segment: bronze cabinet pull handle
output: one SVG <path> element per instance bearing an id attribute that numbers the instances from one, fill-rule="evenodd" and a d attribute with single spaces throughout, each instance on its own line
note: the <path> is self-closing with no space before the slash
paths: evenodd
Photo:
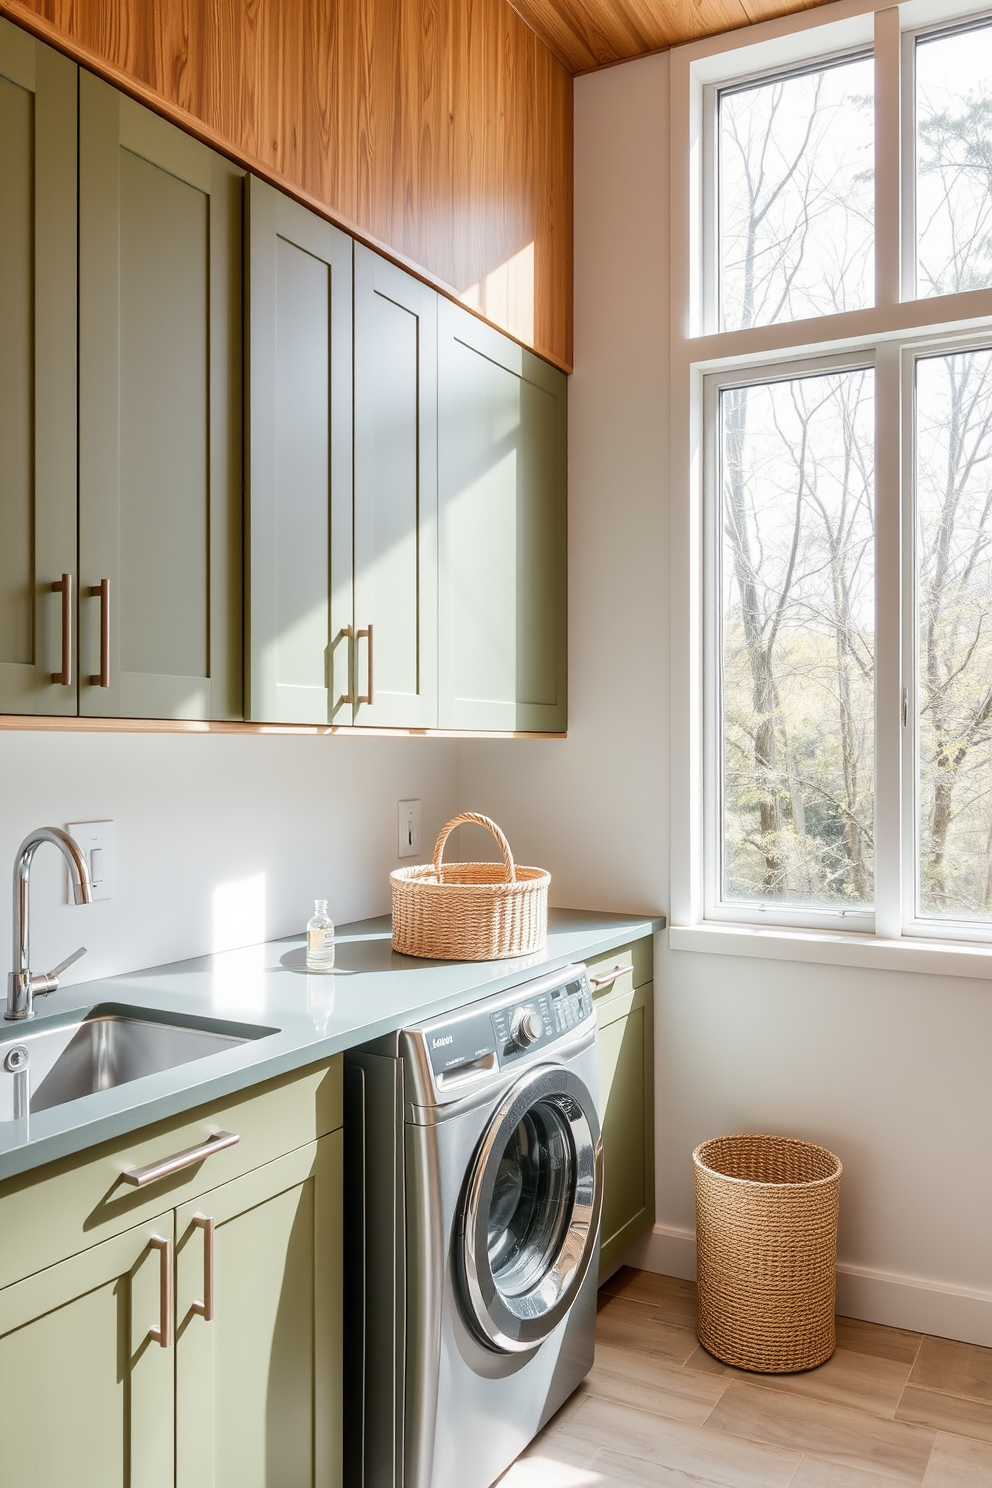
<path id="1" fill-rule="evenodd" d="M 160 1323 L 149 1330 L 149 1335 L 164 1348 L 170 1347 L 172 1342 L 173 1282 L 173 1247 L 171 1239 L 153 1235 L 149 1242 L 151 1248 L 159 1251 L 160 1263 Z"/>
<path id="2" fill-rule="evenodd" d="M 88 597 L 99 597 L 101 604 L 100 645 L 100 672 L 89 677 L 90 685 L 105 688 L 110 688 L 110 581 L 104 577 L 98 585 L 90 586 L 87 591 Z"/>
<path id="3" fill-rule="evenodd" d="M 356 633 L 356 654 L 357 652 L 357 641 L 363 637 L 367 638 L 368 646 L 368 694 L 358 695 L 357 700 L 359 704 L 364 703 L 370 706 L 374 705 L 374 627 L 371 622 L 367 628 L 359 629 Z M 357 654 L 356 656 L 356 671 L 357 669 Z"/>
<path id="4" fill-rule="evenodd" d="M 633 972 L 634 968 L 632 964 L 618 966 L 608 974 L 596 977 L 589 976 L 590 985 L 595 989 L 610 985 L 625 974 Z"/>
<path id="5" fill-rule="evenodd" d="M 202 1316 L 207 1322 L 214 1319 L 214 1251 L 215 1219 L 198 1213 L 193 1216 L 192 1224 L 203 1230 L 203 1300 L 192 1301 L 189 1311 Z"/>
<path id="6" fill-rule="evenodd" d="M 340 702 L 348 704 L 355 704 L 354 670 L 355 660 L 354 651 L 355 633 L 352 625 L 343 626 L 340 632 L 341 637 L 346 639 L 348 647 L 347 672 L 349 691 L 341 695 Z"/>
<path id="7" fill-rule="evenodd" d="M 72 575 L 64 572 L 60 580 L 51 582 L 51 591 L 61 593 L 61 671 L 51 674 L 52 683 L 65 686 L 72 685 Z"/>
<path id="8" fill-rule="evenodd" d="M 219 1130 L 204 1142 L 144 1167 L 133 1167 L 123 1170 L 121 1177 L 124 1182 L 140 1188 L 187 1168 L 195 1166 L 215 1153 L 236 1144 L 240 1139 L 238 1134 Z"/>

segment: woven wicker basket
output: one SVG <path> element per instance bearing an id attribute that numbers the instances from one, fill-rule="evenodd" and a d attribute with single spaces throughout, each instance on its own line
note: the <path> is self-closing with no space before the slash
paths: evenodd
<path id="1" fill-rule="evenodd" d="M 432 863 L 391 872 L 390 878 L 392 894 L 392 946 L 395 951 L 416 957 L 476 961 L 501 959 L 529 954 L 545 945 L 547 930 L 547 898 L 550 874 L 542 869 L 515 865 L 507 839 L 492 819 L 473 813 L 462 813 L 448 822 L 437 838 Z M 499 841 L 503 863 L 441 863 L 446 840 L 456 826 L 470 821 L 486 828 Z"/>
<path id="2" fill-rule="evenodd" d="M 694 1153 L 697 1228 L 698 1334 L 701 1345 L 723 1362 L 754 1372 L 785 1373 L 812 1368 L 828 1359 L 835 1349 L 835 1273 L 841 1163 L 830 1151 L 805 1141 L 763 1135 L 739 1135 L 716 1138 L 700 1145 Z"/>

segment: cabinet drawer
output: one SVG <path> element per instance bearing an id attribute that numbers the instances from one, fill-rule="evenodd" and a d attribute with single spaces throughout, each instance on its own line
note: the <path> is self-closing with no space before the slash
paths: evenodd
<path id="1" fill-rule="evenodd" d="M 0 1187 L 0 1288 L 27 1276 L 248 1172 L 339 1127 L 342 1121 L 342 1059 L 338 1057 L 153 1125 L 12 1179 Z M 220 1130 L 238 1133 L 238 1143 L 210 1155 L 199 1163 L 137 1189 L 122 1180 L 124 1169 L 143 1167 L 200 1144 Z"/>
<path id="2" fill-rule="evenodd" d="M 623 992 L 628 992 L 651 981 L 653 976 L 653 948 L 652 937 L 648 936 L 610 952 L 606 955 L 590 959 L 586 963 L 594 998 L 598 999 Z"/>

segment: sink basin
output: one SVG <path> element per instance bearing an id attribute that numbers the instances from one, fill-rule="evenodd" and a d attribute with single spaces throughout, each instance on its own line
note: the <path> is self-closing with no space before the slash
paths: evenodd
<path id="1" fill-rule="evenodd" d="M 178 1019 L 158 1012 L 106 1004 L 93 1009 L 85 1018 L 29 1026 L 22 1035 L 20 1029 L 0 1041 L 0 1119 L 12 1119 L 15 1114 L 15 1081 L 23 1082 L 16 1107 L 25 1108 L 23 1085 L 26 1075 L 30 1113 L 42 1111 L 85 1096 L 216 1054 L 277 1031 L 270 1028 L 193 1019 Z M 12 1055 L 14 1049 L 23 1050 L 26 1055 Z M 14 1072 L 10 1064 L 21 1066 Z"/>

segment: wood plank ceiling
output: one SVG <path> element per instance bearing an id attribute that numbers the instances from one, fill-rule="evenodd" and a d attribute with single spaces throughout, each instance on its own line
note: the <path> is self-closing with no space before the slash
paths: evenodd
<path id="1" fill-rule="evenodd" d="M 509 0 L 513 7 L 569 71 L 575 74 L 760 21 L 815 8 L 829 0 Z"/>

